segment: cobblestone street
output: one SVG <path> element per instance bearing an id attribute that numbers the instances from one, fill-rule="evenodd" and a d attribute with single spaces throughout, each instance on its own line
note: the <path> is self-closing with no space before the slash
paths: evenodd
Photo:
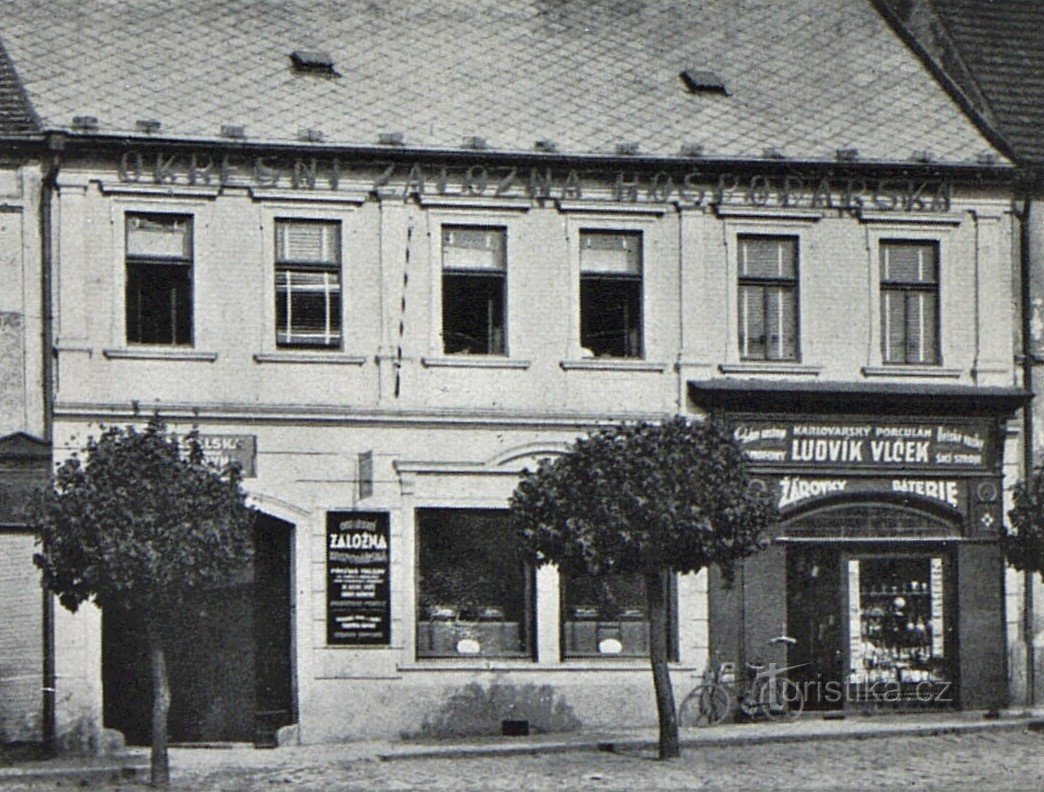
<path id="1" fill-rule="evenodd" d="M 879 789 L 948 790 L 1044 790 L 1044 735 L 1027 731 L 1005 730 L 924 737 L 899 737 L 685 748 L 681 760 L 661 764 L 647 750 L 617 753 L 569 752 L 531 756 L 337 761 L 330 750 L 320 754 L 289 750 L 268 753 L 268 765 L 261 767 L 195 771 L 175 753 L 173 789 L 224 792 L 286 788 L 297 790 L 402 790 L 425 789 L 502 790 L 624 790 L 687 789 L 710 790 L 856 790 Z M 55 789 L 55 782 L 0 786 L 5 791 Z M 146 787 L 126 782 L 92 789 L 127 792 Z"/>

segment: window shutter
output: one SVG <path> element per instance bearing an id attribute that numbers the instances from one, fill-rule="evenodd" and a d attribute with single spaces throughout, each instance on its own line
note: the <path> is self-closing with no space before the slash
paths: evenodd
<path id="1" fill-rule="evenodd" d="M 338 225 L 334 223 L 300 222 L 281 222 L 276 225 L 277 257 L 278 262 L 337 264 L 339 260 Z"/>
<path id="2" fill-rule="evenodd" d="M 796 259 L 797 245 L 795 239 L 779 239 L 749 238 L 740 240 L 740 276 L 756 278 L 794 278 L 796 273 Z"/>
<path id="3" fill-rule="evenodd" d="M 882 281 L 916 284 L 933 284 L 937 282 L 937 251 L 934 244 L 915 244 L 882 244 L 881 249 Z"/>

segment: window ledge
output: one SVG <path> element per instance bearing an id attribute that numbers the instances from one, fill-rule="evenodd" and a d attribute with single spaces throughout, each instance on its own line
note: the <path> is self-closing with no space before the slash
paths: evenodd
<path id="1" fill-rule="evenodd" d="M 628 371 L 662 373 L 668 368 L 666 363 L 653 362 L 639 359 L 613 358 L 584 358 L 582 359 L 561 360 L 560 365 L 563 370 Z"/>
<path id="2" fill-rule="evenodd" d="M 594 213 L 601 214 L 661 216 L 665 214 L 670 207 L 666 204 L 642 204 L 627 202 L 622 202 L 559 199 L 555 201 L 558 210 L 563 213 Z"/>
<path id="3" fill-rule="evenodd" d="M 745 375 L 758 374 L 805 376 L 816 377 L 821 373 L 822 367 L 818 366 L 791 362 L 744 362 L 732 364 L 720 364 L 718 368 L 723 374 L 741 374 Z"/>
<path id="4" fill-rule="evenodd" d="M 908 225 L 960 225 L 962 218 L 960 214 L 952 213 L 914 212 L 903 212 L 864 210 L 859 213 L 859 220 L 864 223 L 886 223 Z"/>
<path id="5" fill-rule="evenodd" d="M 808 221 L 817 221 L 825 217 L 825 210 L 807 208 L 787 207 L 764 207 L 731 205 L 723 203 L 714 204 L 714 209 L 718 217 L 728 217 Z"/>
<path id="6" fill-rule="evenodd" d="M 347 204 L 353 206 L 360 206 L 365 203 L 367 196 L 363 193 L 344 193 L 331 190 L 283 189 L 250 187 L 248 191 L 252 201 L 326 203 Z"/>
<path id="7" fill-rule="evenodd" d="M 358 355 L 352 355 L 325 353 L 291 352 L 274 352 L 272 353 L 255 353 L 253 357 L 254 361 L 259 364 L 272 363 L 278 364 L 282 363 L 293 364 L 300 363 L 334 365 L 348 365 L 361 366 L 367 362 L 367 357 Z"/>
<path id="8" fill-rule="evenodd" d="M 909 365 L 881 365 L 879 366 L 865 366 L 860 370 L 865 377 L 914 377 L 952 379 L 958 379 L 962 373 L 960 369 L 931 366 Z"/>
<path id="9" fill-rule="evenodd" d="M 421 362 L 426 367 L 503 369 L 517 369 L 521 370 L 528 369 L 532 363 L 528 360 L 514 359 L 498 356 L 468 355 L 458 356 L 432 356 L 422 357 Z"/>
<path id="10" fill-rule="evenodd" d="M 424 207 L 443 208 L 461 208 L 503 210 L 523 212 L 529 211 L 532 205 L 530 199 L 491 196 L 437 195 L 420 194 L 418 198 L 420 205 Z"/>
<path id="11" fill-rule="evenodd" d="M 217 352 L 206 352 L 189 349 L 170 348 L 160 347 L 155 348 L 141 347 L 135 348 L 115 348 L 102 350 L 104 357 L 108 359 L 155 360 L 213 362 L 218 358 Z"/>
<path id="12" fill-rule="evenodd" d="M 546 672 L 586 672 L 595 671 L 618 672 L 634 672 L 648 674 L 649 662 L 648 658 L 612 658 L 608 657 L 603 660 L 565 660 L 560 663 L 529 661 L 531 660 L 504 658 L 479 658 L 463 660 L 453 658 L 445 660 L 431 659 L 421 659 L 414 662 L 398 663 L 395 671 L 402 672 L 443 672 L 447 671 L 474 672 L 478 670 L 487 670 L 492 672 L 519 670 Z M 668 664 L 670 672 L 697 671 L 696 666 L 673 662 Z"/>

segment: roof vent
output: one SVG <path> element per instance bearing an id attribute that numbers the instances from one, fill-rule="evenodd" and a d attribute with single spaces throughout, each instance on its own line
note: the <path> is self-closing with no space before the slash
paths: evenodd
<path id="1" fill-rule="evenodd" d="M 628 156 L 633 156 L 639 153 L 640 144 L 637 142 L 621 142 L 616 144 L 615 148 L 615 152 L 617 155 Z"/>
<path id="2" fill-rule="evenodd" d="M 378 142 L 380 145 L 399 146 L 404 145 L 404 133 L 400 131 L 394 132 L 381 132 L 378 136 Z"/>
<path id="3" fill-rule="evenodd" d="M 922 163 L 928 163 L 932 162 L 934 158 L 932 152 L 926 149 L 924 150 L 915 150 L 911 155 L 911 161 Z"/>
<path id="4" fill-rule="evenodd" d="M 305 73 L 329 76 L 341 76 L 334 70 L 334 62 L 330 53 L 318 50 L 295 50 L 290 55 L 294 70 L 300 73 Z"/>
<path id="5" fill-rule="evenodd" d="M 985 150 L 978 153 L 976 157 L 976 163 L 980 165 L 995 165 L 999 161 L 997 156 L 993 151 Z"/>
<path id="6" fill-rule="evenodd" d="M 719 93 L 723 95 L 729 95 L 726 85 L 720 76 L 710 70 L 692 69 L 685 69 L 679 75 L 687 89 L 691 93 Z"/>
<path id="7" fill-rule="evenodd" d="M 484 150 L 489 147 L 485 138 L 480 136 L 468 136 L 463 139 L 462 146 L 463 148 L 477 150 Z"/>
<path id="8" fill-rule="evenodd" d="M 314 143 L 322 143 L 324 136 L 321 130 L 310 128 L 303 128 L 298 130 L 297 136 L 299 141 Z"/>
<path id="9" fill-rule="evenodd" d="M 554 153 L 558 151 L 558 146 L 555 141 L 548 139 L 537 139 L 534 144 L 534 149 L 539 152 L 546 153 Z"/>
<path id="10" fill-rule="evenodd" d="M 691 157 L 695 158 L 704 156 L 704 147 L 702 144 L 692 143 L 682 143 L 680 150 L 681 157 Z"/>
<path id="11" fill-rule="evenodd" d="M 852 162 L 859 159 L 859 150 L 856 148 L 838 148 L 835 152 L 835 159 L 840 162 Z"/>
<path id="12" fill-rule="evenodd" d="M 136 121 L 136 129 L 140 132 L 151 134 L 159 131 L 161 127 L 161 123 L 159 120 L 151 119 L 140 119 Z"/>
<path id="13" fill-rule="evenodd" d="M 769 159 L 785 159 L 786 155 L 780 147 L 765 147 L 762 153 L 764 158 Z"/>
<path id="14" fill-rule="evenodd" d="M 234 139 L 244 139 L 246 136 L 245 127 L 241 125 L 222 125 L 220 128 L 220 134 L 222 137 Z"/>
<path id="15" fill-rule="evenodd" d="M 97 131 L 99 126 L 97 116 L 75 116 L 72 120 L 72 127 L 77 130 L 82 131 Z"/>

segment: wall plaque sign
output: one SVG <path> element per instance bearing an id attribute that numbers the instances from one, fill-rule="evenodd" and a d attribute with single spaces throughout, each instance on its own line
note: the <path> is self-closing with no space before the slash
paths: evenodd
<path id="1" fill-rule="evenodd" d="M 327 513 L 326 535 L 327 645 L 386 645 L 390 643 L 390 550 L 389 517 L 388 513 L 339 511 Z"/>

